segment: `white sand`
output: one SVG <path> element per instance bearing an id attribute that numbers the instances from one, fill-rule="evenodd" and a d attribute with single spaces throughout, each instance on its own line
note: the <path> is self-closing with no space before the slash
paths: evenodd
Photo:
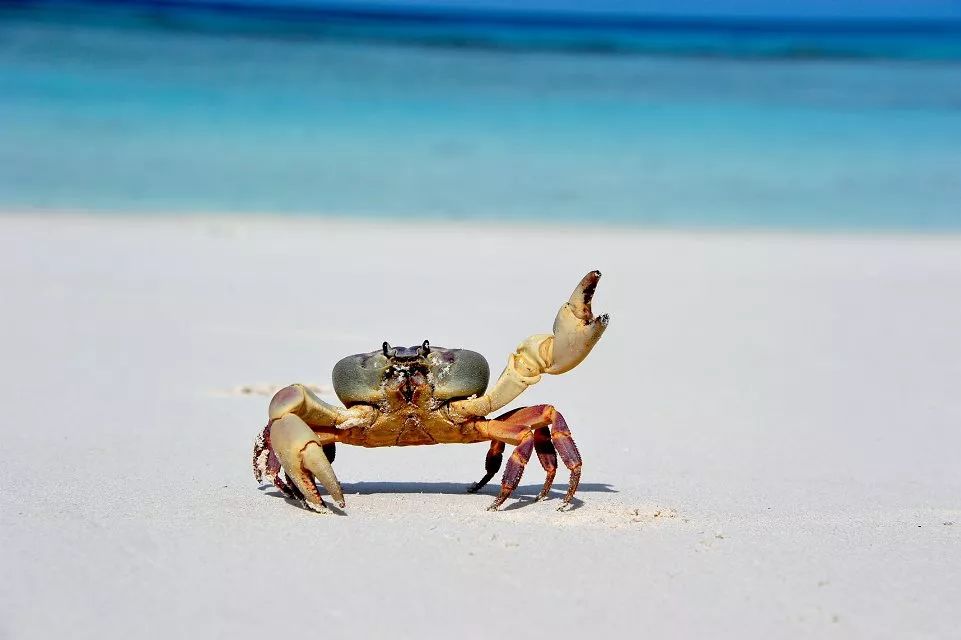
<path id="1" fill-rule="evenodd" d="M 833 236 L 477 228 L 215 219 L 129 220 L 31 215 L 0 217 L 2 447 L 0 510 L 0 638 L 147 638 L 418 637 L 733 637 L 802 638 L 959 637 L 961 623 L 961 237 Z M 522 397 L 523 403 L 554 402 L 567 417 L 586 461 L 578 510 L 555 512 L 567 475 L 559 472 L 554 501 L 530 504 L 544 476 L 534 460 L 518 497 L 501 514 L 484 511 L 497 487 L 474 497 L 462 491 L 482 474 L 485 445 L 339 450 L 335 466 L 348 494 L 347 516 L 315 516 L 256 486 L 249 467 L 252 439 L 265 420 L 267 396 L 238 393 L 238 386 L 329 382 L 329 368 L 342 355 L 376 348 L 383 341 L 472 347 L 486 354 L 497 371 L 520 338 L 549 329 L 554 313 L 583 273 L 595 266 L 604 272 L 594 309 L 612 313 L 611 327 L 590 358 L 567 376 L 549 377 Z"/>

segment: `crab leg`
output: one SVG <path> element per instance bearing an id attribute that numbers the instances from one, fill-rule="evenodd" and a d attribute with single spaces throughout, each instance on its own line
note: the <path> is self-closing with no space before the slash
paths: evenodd
<path id="1" fill-rule="evenodd" d="M 540 501 L 547 498 L 551 489 L 557 469 L 557 453 L 552 441 L 549 427 L 539 427 L 534 432 L 534 446 L 539 460 L 546 473 L 546 478 L 543 487 L 536 500 Z"/>
<path id="2" fill-rule="evenodd" d="M 493 440 L 486 456 L 485 463 L 485 475 L 468 489 L 468 493 L 475 493 L 488 484 L 488 483 L 499 470 L 501 466 L 505 447 L 505 443 L 497 440 Z"/>
<path id="3" fill-rule="evenodd" d="M 553 327 L 553 334 L 534 335 L 524 340 L 510 356 L 506 367 L 497 381 L 487 394 L 476 398 L 457 401 L 450 404 L 450 417 L 461 422 L 468 421 L 473 417 L 485 416 L 505 406 L 519 395 L 529 386 L 538 382 L 543 373 L 560 374 L 571 370 L 588 355 L 607 327 L 610 318 L 607 314 L 597 317 L 593 316 L 591 302 L 601 275 L 599 271 L 592 271 L 583 277 L 569 299 L 558 311 Z"/>
<path id="4" fill-rule="evenodd" d="M 496 419 L 479 422 L 477 426 L 486 435 L 495 440 L 516 445 L 503 475 L 501 492 L 489 508 L 495 511 L 506 501 L 517 487 L 532 451 L 537 449 L 539 458 L 547 473 L 547 478 L 537 499 L 542 500 L 548 496 L 556 471 L 556 455 L 560 457 L 571 472 L 569 486 L 559 511 L 565 509 L 572 501 L 579 484 L 582 462 L 565 419 L 552 405 L 538 405 L 516 410 Z"/>
<path id="5" fill-rule="evenodd" d="M 501 492 L 487 510 L 496 511 L 516 489 L 519 483 L 534 446 L 534 439 L 531 433 L 527 431 L 521 438 L 508 460 L 502 480 Z"/>
<path id="6" fill-rule="evenodd" d="M 552 442 L 549 428 L 542 427 L 534 430 L 534 447 L 541 465 L 546 473 L 546 479 L 543 488 L 537 497 L 538 501 L 545 499 L 549 494 L 557 468 L 557 456 L 555 448 Z M 485 460 L 485 475 L 478 481 L 468 488 L 467 493 L 476 493 L 487 484 L 500 469 L 503 458 L 503 453 L 505 446 L 504 442 L 493 440 L 491 444 Z"/>
<path id="7" fill-rule="evenodd" d="M 568 490 L 559 509 L 563 510 L 571 503 L 577 490 L 581 475 L 582 461 L 578 450 L 566 421 L 559 412 L 553 411 L 554 417 L 551 432 L 551 440 L 558 453 L 565 465 L 569 469 L 570 475 Z"/>

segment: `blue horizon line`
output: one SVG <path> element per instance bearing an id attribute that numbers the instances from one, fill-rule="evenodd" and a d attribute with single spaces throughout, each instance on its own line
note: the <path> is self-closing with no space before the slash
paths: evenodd
<path id="1" fill-rule="evenodd" d="M 333 2 L 308 5 L 295 3 L 266 5 L 226 0 L 0 0 L 0 8 L 56 9 L 108 7 L 112 8 L 166 10 L 190 13 L 217 13 L 231 16 L 285 20 L 312 19 L 317 22 L 328 20 L 401 23 L 407 26 L 470 27 L 512 27 L 536 29 L 562 29 L 574 31 L 617 30 L 644 33 L 655 31 L 755 33 L 864 35 L 961 34 L 961 19 L 927 18 L 793 18 L 737 16 L 693 17 L 683 16 L 551 11 L 414 7 L 398 7 L 381 4 L 348 5 Z"/>
<path id="2" fill-rule="evenodd" d="M 401 9 L 372 4 L 358 7 L 332 3 L 317 6 L 255 5 L 236 0 L 0 0 L 0 17 L 18 16 L 33 21 L 124 29 L 128 28 L 208 34 L 235 34 L 271 38 L 305 38 L 398 45 L 524 53 L 545 51 L 578 54 L 769 60 L 893 60 L 956 65 L 961 59 L 961 20 L 926 20 L 834 19 L 686 18 L 560 13 L 486 11 L 408 7 Z"/>

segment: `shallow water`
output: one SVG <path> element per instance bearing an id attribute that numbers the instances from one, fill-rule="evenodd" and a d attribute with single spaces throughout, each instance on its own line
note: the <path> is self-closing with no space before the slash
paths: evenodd
<path id="1" fill-rule="evenodd" d="M 164 29 L 116 28 L 17 19 L 0 24 L 0 209 L 43 208 L 146 212 L 242 212 L 400 217 L 550 220 L 658 226 L 961 230 L 961 61 L 946 60 L 737 58 L 608 55 L 555 51 L 420 46 L 313 38 L 278 38 Z"/>

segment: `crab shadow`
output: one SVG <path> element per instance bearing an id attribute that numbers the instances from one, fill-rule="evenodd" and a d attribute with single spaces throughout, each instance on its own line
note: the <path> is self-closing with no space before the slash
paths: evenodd
<path id="1" fill-rule="evenodd" d="M 467 490 L 470 484 L 447 482 L 363 482 L 343 483 L 342 487 L 345 495 L 400 494 L 440 494 L 466 496 L 472 495 Z M 519 485 L 512 495 L 516 501 L 502 508 L 501 511 L 511 511 L 525 507 L 537 502 L 535 498 L 543 486 L 539 484 Z M 618 493 L 614 486 L 604 483 L 580 483 L 577 493 Z M 284 495 L 269 485 L 259 487 L 268 495 L 284 499 L 292 505 L 300 506 L 299 502 Z M 497 496 L 500 484 L 492 483 L 475 493 L 478 495 Z M 566 489 L 551 490 L 548 502 L 559 501 Z M 584 504 L 582 500 L 575 497 L 566 511 L 576 510 Z M 328 507 L 335 513 L 342 516 L 347 514 L 328 501 Z"/>

